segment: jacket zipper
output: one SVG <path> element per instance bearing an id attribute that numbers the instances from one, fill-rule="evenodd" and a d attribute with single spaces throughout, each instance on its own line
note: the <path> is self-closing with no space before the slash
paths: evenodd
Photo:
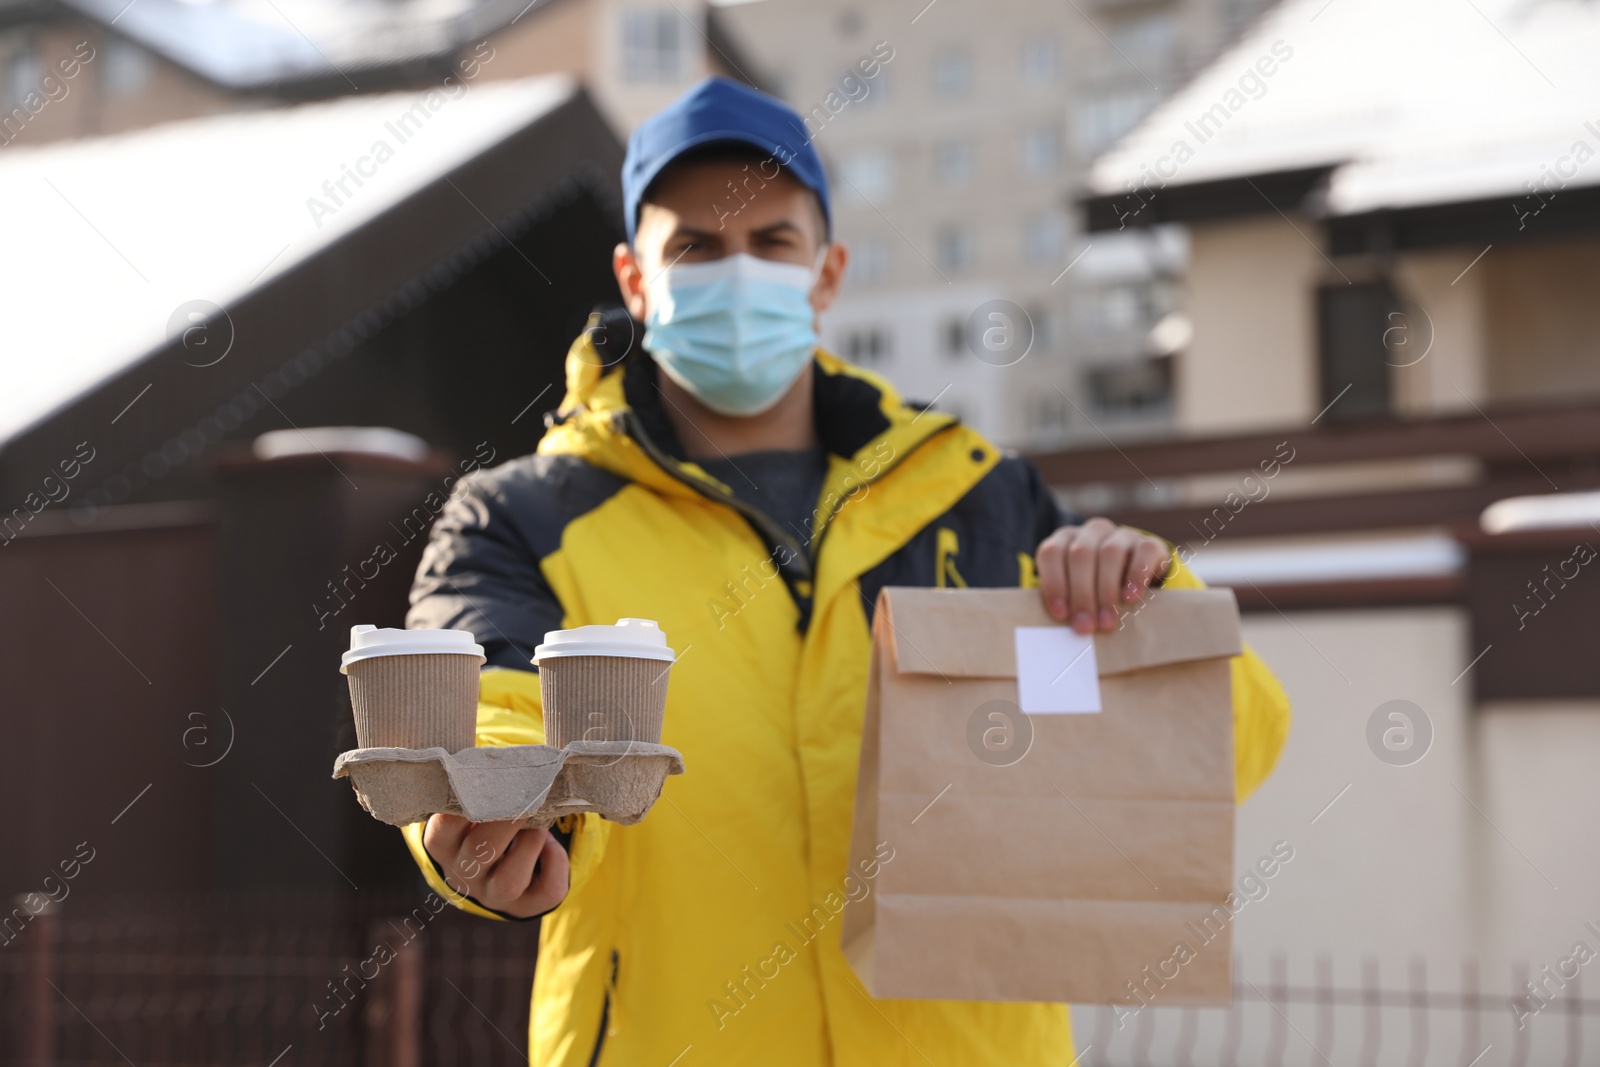
<path id="1" fill-rule="evenodd" d="M 662 452 L 646 434 L 635 413 L 629 410 L 622 413 L 625 430 L 640 446 L 650 459 L 672 477 L 710 499 L 731 507 L 747 518 L 771 542 L 793 548 L 798 547 L 781 532 L 764 513 L 728 492 L 721 492 L 687 477 L 677 469 L 677 462 Z M 811 542 L 810 550 L 797 553 L 795 559 L 804 563 L 804 571 L 799 577 L 807 581 L 811 578 L 823 539 L 831 528 L 833 520 L 848 500 L 848 494 L 839 499 L 827 515 L 821 530 Z M 899 466 L 908 457 L 938 434 L 958 424 L 951 423 L 928 434 L 907 449 L 870 479 L 861 483 L 864 488 L 873 485 Z"/>
<path id="2" fill-rule="evenodd" d="M 733 508 L 748 520 L 771 546 L 781 545 L 793 549 L 800 549 L 771 520 L 765 513 L 739 499 L 730 492 L 724 492 L 700 483 L 680 472 L 676 461 L 662 452 L 646 434 L 636 415 L 630 410 L 622 414 L 626 431 L 640 446 L 650 459 L 672 477 L 710 499 Z M 799 580 L 810 580 L 812 576 L 812 559 L 804 550 L 797 550 L 793 560 L 800 565 Z"/>
<path id="3" fill-rule="evenodd" d="M 619 966 L 619 952 L 614 948 L 611 953 L 611 964 L 609 976 L 605 988 L 605 993 L 597 1036 L 589 1062 L 589 1067 L 598 1067 L 610 1022 Z"/>

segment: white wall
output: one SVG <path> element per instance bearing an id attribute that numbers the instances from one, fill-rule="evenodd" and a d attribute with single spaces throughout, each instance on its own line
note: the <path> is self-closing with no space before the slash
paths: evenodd
<path id="1" fill-rule="evenodd" d="M 1481 709 L 1477 723 L 1481 803 L 1497 830 L 1481 820 L 1475 825 L 1477 866 L 1469 875 L 1484 886 L 1482 905 L 1488 953 L 1493 957 L 1527 961 L 1534 971 L 1570 953 L 1576 939 L 1600 953 L 1600 939 L 1583 928 L 1588 920 L 1600 927 L 1600 733 L 1600 701 L 1491 704 Z M 1591 998 L 1600 986 L 1599 960 L 1584 971 Z"/>
<path id="2" fill-rule="evenodd" d="M 1240 913 L 1238 951 L 1257 960 L 1280 949 L 1304 962 L 1325 951 L 1354 966 L 1363 955 L 1377 955 L 1382 970 L 1396 977 L 1414 953 L 1449 961 L 1478 952 L 1463 883 L 1467 867 L 1466 803 L 1455 787 L 1472 792 L 1467 766 L 1469 679 L 1451 683 L 1468 662 L 1466 619 L 1457 608 L 1398 610 L 1250 615 L 1245 637 L 1275 671 L 1294 704 L 1293 730 L 1274 774 L 1241 809 L 1235 861 L 1240 871 L 1280 839 L 1295 845 L 1296 857 L 1274 881 L 1271 896 Z M 1366 737 L 1368 719 L 1379 706 L 1395 698 L 1413 701 L 1432 721 L 1434 737 L 1428 754 L 1411 766 L 1390 766 L 1374 756 Z"/>

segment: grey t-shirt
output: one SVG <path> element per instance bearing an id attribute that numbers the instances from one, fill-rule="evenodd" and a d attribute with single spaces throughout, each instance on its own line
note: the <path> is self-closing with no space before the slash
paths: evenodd
<path id="1" fill-rule="evenodd" d="M 777 450 L 747 453 L 727 458 L 703 459 L 698 461 L 701 467 L 728 486 L 738 499 L 759 509 L 771 518 L 801 546 L 809 546 L 817 519 L 815 512 L 827 469 L 827 459 L 824 450 L 819 447 L 799 450 Z"/>

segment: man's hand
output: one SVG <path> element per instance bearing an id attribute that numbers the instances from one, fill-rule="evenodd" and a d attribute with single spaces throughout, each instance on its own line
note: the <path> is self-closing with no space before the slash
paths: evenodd
<path id="1" fill-rule="evenodd" d="M 487 908 L 519 918 L 529 918 L 557 907 L 567 894 L 569 873 L 568 856 L 559 842 L 546 829 L 526 829 L 520 821 L 474 823 L 458 815 L 432 814 L 426 825 L 422 840 L 428 853 L 445 872 L 447 885 Z"/>
<path id="2" fill-rule="evenodd" d="M 1119 527 L 1106 518 L 1092 518 L 1080 526 L 1061 526 L 1038 546 L 1035 557 L 1046 610 L 1057 620 L 1069 621 L 1078 634 L 1116 630 L 1120 605 L 1139 601 L 1152 582 L 1166 573 L 1170 559 L 1168 546 L 1161 540 L 1126 526 Z"/>

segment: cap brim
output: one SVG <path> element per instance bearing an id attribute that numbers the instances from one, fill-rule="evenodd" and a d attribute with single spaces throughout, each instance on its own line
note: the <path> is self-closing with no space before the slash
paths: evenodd
<path id="1" fill-rule="evenodd" d="M 652 168 L 640 172 L 638 177 L 640 201 L 635 208 L 636 213 L 643 204 L 644 195 L 661 172 L 694 150 L 716 144 L 744 145 L 767 154 L 776 161 L 780 146 L 792 153 L 794 149 L 757 139 L 746 131 L 733 130 L 705 131 L 684 142 L 675 153 L 656 163 Z M 638 218 L 627 219 L 630 241 L 636 231 Z M 789 173 L 795 173 L 779 161 L 779 166 Z"/>

